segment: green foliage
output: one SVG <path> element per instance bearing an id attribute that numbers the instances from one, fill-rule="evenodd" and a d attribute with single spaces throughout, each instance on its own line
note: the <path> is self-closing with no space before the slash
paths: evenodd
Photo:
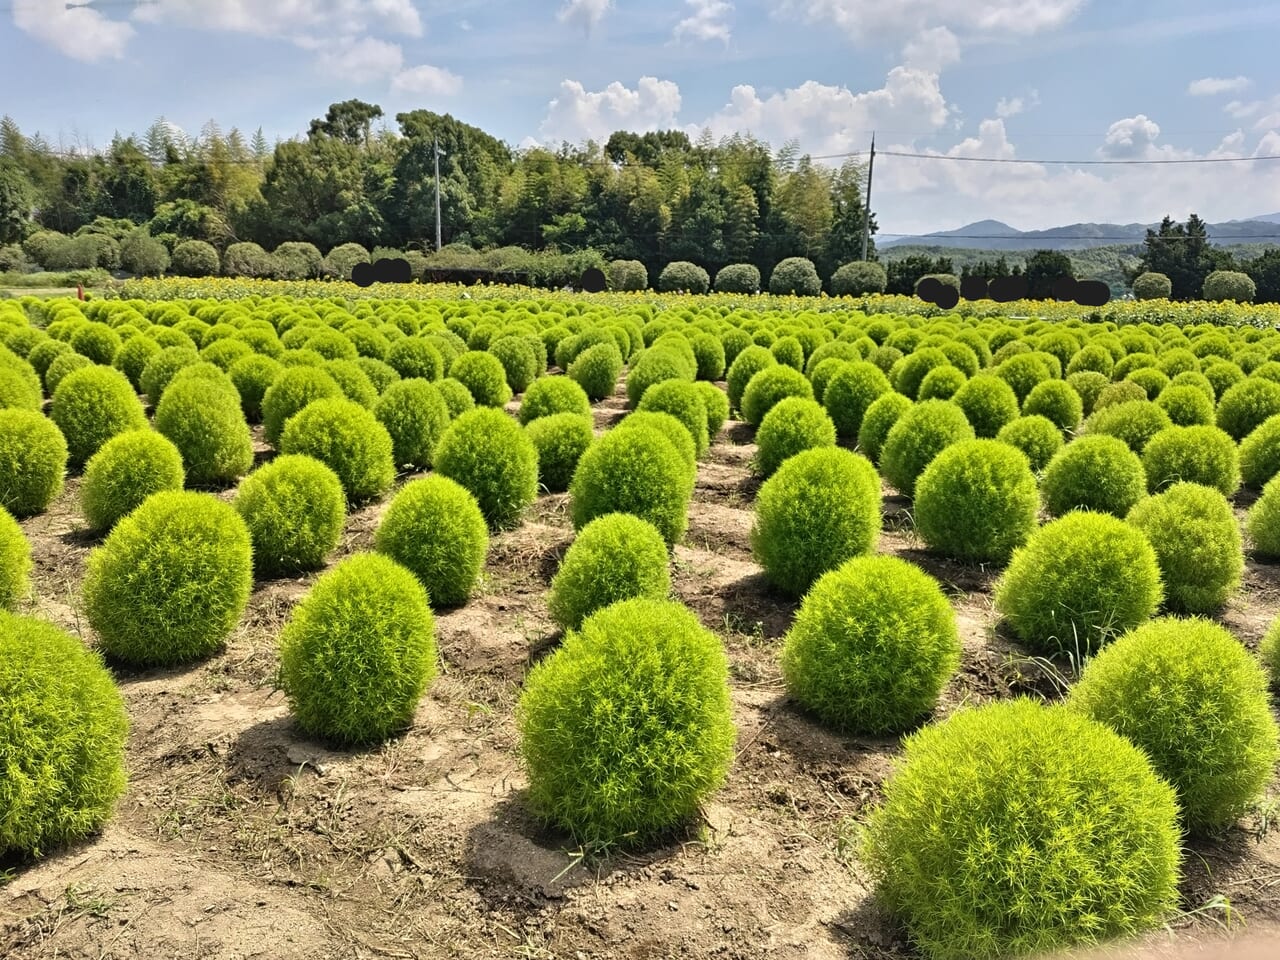
<path id="1" fill-rule="evenodd" d="M 459 381 L 450 377 L 446 377 L 433 384 L 446 404 L 451 420 L 464 413 L 475 408 L 475 402 L 468 388 Z"/>
<path id="2" fill-rule="evenodd" d="M 1029 461 L 1021 451 L 999 440 L 975 439 L 953 444 L 937 455 L 917 480 L 914 508 L 915 527 L 929 548 L 950 558 L 966 562 L 1004 562 L 1036 530 L 1039 495 Z"/>
<path id="3" fill-rule="evenodd" d="M 606 271 L 610 289 L 618 291 L 640 291 L 648 288 L 648 271 L 642 262 L 634 260 L 614 260 L 609 265 Z"/>
<path id="4" fill-rule="evenodd" d="M 1280 557 L 1280 479 L 1274 477 L 1266 483 L 1258 500 L 1250 507 L 1246 516 L 1245 529 L 1252 543 L 1254 553 L 1261 558 L 1272 560 Z"/>
<path id="5" fill-rule="evenodd" d="M 716 385 L 703 381 L 697 383 L 707 410 L 708 428 L 708 436 L 712 442 L 723 428 L 730 414 L 730 406 L 727 394 Z"/>
<path id="6" fill-rule="evenodd" d="M 796 336 L 785 335 L 777 338 L 769 347 L 770 351 L 780 363 L 802 372 L 804 367 L 804 347 Z"/>
<path id="7" fill-rule="evenodd" d="M 1174 426 L 1207 426 L 1215 424 L 1215 407 L 1213 397 L 1196 386 L 1172 384 L 1161 392 L 1155 402 L 1167 413 Z"/>
<path id="8" fill-rule="evenodd" d="M 439 350 L 425 340 L 414 337 L 405 337 L 393 344 L 387 354 L 385 362 L 404 378 L 420 378 L 435 382 L 444 375 L 444 360 Z M 491 373 L 496 369 L 505 384 L 506 373 L 500 361 L 492 355 L 485 354 L 493 363 L 482 366 L 483 371 Z M 461 367 L 469 377 L 474 369 L 475 361 L 470 360 Z M 449 375 L 469 383 L 465 377 L 459 377 L 454 368 L 458 362 L 456 358 L 449 371 Z"/>
<path id="9" fill-rule="evenodd" d="M 857 449 L 874 464 L 880 464 L 883 447 L 889 434 L 901 417 L 914 407 L 913 401 L 892 390 L 881 395 L 868 406 L 862 420 L 857 437 Z M 950 401 L 935 401 L 941 403 Z"/>
<path id="10" fill-rule="evenodd" d="M 220 649 L 245 610 L 252 586 L 252 548 L 249 530 L 234 508 L 211 494 L 167 490 L 153 495 L 117 523 L 103 544 L 89 554 L 83 588 L 84 603 L 88 621 L 98 635 L 100 647 L 110 657 L 138 667 L 178 665 L 201 659 Z"/>
<path id="11" fill-rule="evenodd" d="M 840 732 L 882 734 L 906 730 L 933 709 L 943 688 L 959 666 L 961 648 L 955 615 L 938 582 L 907 561 L 888 555 L 856 557 L 820 577 L 805 596 L 785 641 L 780 662 L 790 696 Z"/>
<path id="12" fill-rule="evenodd" d="M 586 349 L 577 355 L 566 371 L 568 377 L 583 389 L 591 401 L 598 401 L 613 395 L 624 363 L 623 356 L 615 343 L 599 343 Z"/>
<path id="13" fill-rule="evenodd" d="M 583 527 L 565 554 L 558 570 L 552 580 L 548 603 L 552 617 L 564 630 L 578 630 L 587 616 L 614 603 L 639 597 L 666 601 L 670 591 L 669 552 L 661 533 L 651 524 L 633 515 L 617 513 L 598 516 Z"/>
<path id="14" fill-rule="evenodd" d="M 72 337 L 70 342 L 73 349 L 96 364 L 110 365 L 121 345 L 120 337 L 114 330 L 105 324 L 91 322 L 79 328 Z"/>
<path id="15" fill-rule="evenodd" d="M 37 412 L 41 409 L 43 398 L 40 391 L 38 379 L 34 383 L 17 370 L 11 367 L 0 365 L 0 409 L 23 409 Z"/>
<path id="16" fill-rule="evenodd" d="M 720 339 L 710 334 L 700 334 L 693 337 L 691 343 L 697 363 L 696 379 L 700 381 L 718 381 L 724 376 L 726 369 L 726 354 Z"/>
<path id="17" fill-rule="evenodd" d="M 311 457 L 299 455 L 281 455 L 250 474 L 239 484 L 233 504 L 250 531 L 255 569 L 259 575 L 267 577 L 318 569 L 339 544 L 346 516 L 346 498 L 340 479 L 328 466 Z"/>
<path id="18" fill-rule="evenodd" d="M 1061 430 L 1043 415 L 1020 416 L 1001 428 L 995 439 L 1018 449 L 1027 457 L 1032 470 L 1038 474 L 1044 471 L 1053 458 L 1063 446 L 1063 435 Z"/>
<path id="19" fill-rule="evenodd" d="M 22 409 L 0 409 L 0 507 L 19 518 L 29 517 L 44 512 L 63 489 L 68 456 L 66 440 L 56 425 L 40 413 Z"/>
<path id="20" fill-rule="evenodd" d="M 1215 613 L 1239 589 L 1244 570 L 1241 532 L 1228 501 L 1218 490 L 1192 482 L 1176 482 L 1162 492 L 1140 501 L 1130 512 L 1126 520 L 1144 533 L 1156 552 L 1164 585 L 1166 606 L 1169 610 L 1193 614 Z"/>
<path id="21" fill-rule="evenodd" d="M 1203 283 L 1202 292 L 1203 299 L 1207 301 L 1236 301 L 1246 303 L 1252 302 L 1256 295 L 1256 285 L 1249 275 L 1240 271 L 1214 270 L 1208 274 Z"/>
<path id="22" fill-rule="evenodd" d="M 471 350 L 460 355 L 449 368 L 449 377 L 463 383 L 479 407 L 502 408 L 511 400 L 512 394 L 503 365 L 495 356 L 484 351 Z"/>
<path id="23" fill-rule="evenodd" d="M 93 363 L 68 347 L 68 351 L 54 358 L 47 369 L 44 378 L 45 391 L 49 396 L 53 395 L 64 378 L 74 371 L 95 368 Z M 15 402 L 13 389 L 14 377 L 11 371 L 0 370 L 0 403 L 5 408 L 19 408 L 37 411 L 42 404 L 30 400 Z M 30 396 L 24 386 L 22 396 Z"/>
<path id="24" fill-rule="evenodd" d="M 1020 698 L 961 711 L 906 737 L 904 757 L 884 786 L 884 799 L 869 817 L 861 851 L 881 901 L 905 924 L 912 941 L 931 960 L 987 960 L 1032 954 L 1139 933 L 1166 920 L 1178 903 L 1180 844 L 1175 791 L 1154 772 L 1144 753 L 1109 728 L 1069 710 Z"/>
<path id="25" fill-rule="evenodd" d="M 926 374 L 935 368 L 952 365 L 949 358 L 940 348 L 923 346 L 908 354 L 894 365 L 890 377 L 896 390 L 912 399 L 918 399 L 920 386 Z"/>
<path id="26" fill-rule="evenodd" d="M 425 468 L 432 463 L 435 449 L 450 421 L 449 410 L 436 384 L 417 377 L 392 382 L 373 406 L 374 415 L 387 431 L 392 440 L 394 463 L 397 467 Z"/>
<path id="27" fill-rule="evenodd" d="M 321 368 L 337 382 L 345 397 L 371 410 L 379 398 L 379 393 L 368 376 L 355 360 L 345 359 L 325 361 Z"/>
<path id="28" fill-rule="evenodd" d="M 223 274 L 230 277 L 267 278 L 273 275 L 276 270 L 273 258 L 259 244 L 249 241 L 230 244 L 223 254 L 222 267 Z"/>
<path id="29" fill-rule="evenodd" d="M 221 270 L 221 262 L 216 249 L 209 243 L 197 239 L 182 242 L 175 247 L 171 256 L 171 271 L 178 276 L 193 277 L 217 276 Z"/>
<path id="30" fill-rule="evenodd" d="M 669 379 L 654 384 L 646 389 L 637 408 L 638 412 L 663 412 L 676 417 L 689 432 L 695 443 L 695 458 L 701 458 L 709 448 L 708 416 L 703 392 L 696 382 L 679 379 Z"/>
<path id="31" fill-rule="evenodd" d="M 866 411 L 877 399 L 892 390 L 887 376 L 876 365 L 863 361 L 854 361 L 846 364 L 831 377 L 822 393 L 822 403 L 836 428 L 838 436 L 847 439 L 857 439 Z"/>
<path id="32" fill-rule="evenodd" d="M 1069 695 L 1068 707 L 1109 727 L 1146 753 L 1157 773 L 1176 788 L 1183 825 L 1194 834 L 1231 826 L 1265 790 L 1280 754 L 1277 726 L 1271 714 L 1267 691 L 1267 678 L 1261 666 L 1226 628 L 1199 617 L 1188 619 L 1163 618 L 1152 621 L 1124 635 L 1090 661 Z"/>
<path id="33" fill-rule="evenodd" d="M 262 407 L 266 392 L 285 369 L 279 362 L 269 357 L 257 354 L 251 354 L 233 363 L 229 370 L 228 374 L 240 397 L 241 409 L 248 423 L 260 423 L 264 416 Z"/>
<path id="34" fill-rule="evenodd" d="M 1132 289 L 1135 298 L 1139 300 L 1166 299 L 1170 298 L 1172 294 L 1172 285 L 1170 279 L 1165 274 L 1147 271 L 1141 274 L 1133 281 Z"/>
<path id="35" fill-rule="evenodd" d="M 945 364 L 931 368 L 921 381 L 917 396 L 919 400 L 936 399 L 946 400 L 952 398 L 957 391 L 967 382 L 967 378 L 963 371 L 949 364 Z"/>
<path id="36" fill-rule="evenodd" d="M 1160 431 L 1146 445 L 1141 457 L 1150 493 L 1154 493 L 1180 481 L 1204 485 L 1218 490 L 1225 496 L 1232 496 L 1240 486 L 1241 474 L 1238 447 L 1225 432 L 1215 426 L 1173 426 Z"/>
<path id="37" fill-rule="evenodd" d="M 1043 415 L 1062 430 L 1074 430 L 1079 424 L 1083 416 L 1083 402 L 1078 394 L 1066 381 L 1054 379 L 1042 382 L 1036 385 L 1028 395 L 1022 406 L 1022 416 Z"/>
<path id="38" fill-rule="evenodd" d="M 628 405 L 635 410 L 649 387 L 669 379 L 683 379 L 691 382 L 695 380 L 696 360 L 688 360 L 673 347 L 662 345 L 646 349 L 629 369 L 626 384 Z"/>
<path id="39" fill-rule="evenodd" d="M 756 434 L 757 454 L 753 466 L 756 473 L 764 477 L 770 476 L 789 458 L 805 450 L 836 445 L 836 427 L 823 407 L 814 400 L 802 397 L 787 397 L 777 403 L 764 417 Z"/>
<path id="40" fill-rule="evenodd" d="M 233 483 L 252 468 L 254 459 L 252 435 L 242 413 L 238 396 L 233 390 L 219 383 L 201 379 L 172 382 L 162 397 L 155 413 L 155 429 L 175 445 L 180 452 L 186 473 L 186 483 L 195 486 L 219 486 Z"/>
<path id="41" fill-rule="evenodd" d="M 1082 509 L 1123 517 L 1147 494 L 1147 480 L 1145 470 L 1139 457 L 1119 438 L 1104 435 L 1082 436 L 1063 447 L 1050 461 L 1043 476 L 1041 486 L 1045 507 L 1053 516 L 1063 516 L 1073 510 Z"/>
<path id="42" fill-rule="evenodd" d="M 67 441 L 69 466 L 80 467 L 110 438 L 123 431 L 147 427 L 143 406 L 125 376 L 117 370 L 100 366 L 90 366 L 70 373 L 62 379 L 53 395 L 50 416 Z"/>
<path id="43" fill-rule="evenodd" d="M 528 424 L 525 430 L 537 453 L 539 484 L 550 492 L 562 492 L 568 490 L 581 457 L 594 441 L 593 420 L 578 413 L 565 412 L 540 417 Z"/>
<path id="44" fill-rule="evenodd" d="M 108 531 L 123 517 L 130 513 L 153 494 L 165 491 L 181 491 L 185 483 L 185 471 L 181 455 L 174 443 L 148 426 L 114 435 L 88 460 L 80 490 L 81 508 L 91 530 L 101 533 Z"/>
<path id="45" fill-rule="evenodd" d="M 5 756 L 5 776 L 0 782 L 0 852 L 40 856 L 61 845 L 91 836 L 109 819 L 126 786 L 125 753 L 128 723 L 124 702 L 111 675 L 97 655 L 64 630 L 35 619 L 0 612 L 0 755 Z"/>
<path id="46" fill-rule="evenodd" d="M 1135 383 L 1142 388 L 1147 399 L 1156 400 L 1163 390 L 1170 382 L 1170 378 L 1159 370 L 1153 367 L 1143 367 L 1129 373 L 1125 379 L 1130 382 Z"/>
<path id="47" fill-rule="evenodd" d="M 1245 437 L 1239 447 L 1239 461 L 1243 483 L 1248 487 L 1255 490 L 1261 490 L 1269 480 L 1280 472 L 1280 414 L 1266 420 Z"/>
<path id="48" fill-rule="evenodd" d="M 138 384 L 152 406 L 157 405 L 163 392 L 177 372 L 187 366 L 200 362 L 200 355 L 193 347 L 181 346 L 164 348 L 149 359 L 143 367 L 139 377 Z"/>
<path id="49" fill-rule="evenodd" d="M 881 264 L 865 261 L 854 261 L 842 265 L 833 273 L 830 279 L 831 292 L 835 296 L 847 296 L 860 297 L 868 294 L 883 293 L 887 285 L 887 275 Z"/>
<path id="50" fill-rule="evenodd" d="M 541 377 L 529 387 L 522 398 L 519 414 L 519 421 L 523 426 L 538 418 L 560 413 L 575 413 L 590 418 L 592 414 L 591 402 L 585 390 L 573 379 L 563 376 Z"/>
<path id="51" fill-rule="evenodd" d="M 261 404 L 265 439 L 270 444 L 279 449 L 286 425 L 289 420 L 312 402 L 323 399 L 337 399 L 343 397 L 342 389 L 330 374 L 316 367 L 303 366 L 286 368 L 271 384 L 264 393 Z"/>
<path id="52" fill-rule="evenodd" d="M 360 504 L 379 498 L 391 488 L 396 475 L 392 437 L 371 411 L 349 400 L 338 398 L 314 400 L 287 421 L 279 446 L 280 453 L 309 455 L 331 468 L 341 481 L 349 503 Z"/>
<path id="53" fill-rule="evenodd" d="M 848 560 L 874 551 L 881 529 L 881 505 L 880 478 L 867 458 L 837 447 L 810 449 L 787 459 L 761 487 L 757 494 L 751 540 L 753 556 L 763 568 L 770 582 L 788 595 L 800 598 L 820 576 Z"/>
<path id="54" fill-rule="evenodd" d="M 817 297 L 822 291 L 822 284 L 816 268 L 812 261 L 803 257 L 789 257 L 778 262 L 774 267 L 769 280 L 769 292 L 775 295 L 789 296 L 804 296 Z"/>
<path id="55" fill-rule="evenodd" d="M 975 434 L 961 409 L 951 401 L 927 400 L 916 404 L 902 414 L 887 434 L 881 454 L 881 469 L 885 478 L 901 494 L 909 497 L 914 495 L 916 480 L 935 457 L 950 445 L 975 438 Z"/>
<path id="56" fill-rule="evenodd" d="M 435 626 L 426 591 L 409 571 L 381 553 L 360 553 L 349 557 L 321 576 L 292 613 L 280 636 L 280 682 L 298 727 L 306 733 L 340 745 L 363 745 L 382 741 L 410 725 L 419 702 L 437 672 Z"/>
<path id="57" fill-rule="evenodd" d="M 715 276 L 714 287 L 717 293 L 748 294 L 760 293 L 762 280 L 760 269 L 752 264 L 728 264 L 720 269 Z"/>
<path id="58" fill-rule="evenodd" d="M 1164 596 L 1157 553 L 1141 530 L 1111 515 L 1079 510 L 1044 525 L 1014 554 L 995 592 L 995 607 L 1021 641 L 1038 652 L 1084 655 L 1153 616 Z"/>
<path id="59" fill-rule="evenodd" d="M 1260 662 L 1267 673 L 1272 688 L 1280 688 L 1280 617 L 1272 622 L 1260 644 L 1258 653 Z"/>
<path id="60" fill-rule="evenodd" d="M 461 605 L 469 598 L 479 578 L 488 549 L 489 535 L 484 516 L 474 496 L 458 483 L 442 475 L 431 475 L 408 482 L 393 498 L 378 528 L 375 538 L 375 549 L 407 568 L 425 589 L 429 600 L 436 608 Z"/>
<path id="61" fill-rule="evenodd" d="M 1173 425 L 1168 414 L 1153 401 L 1135 399 L 1109 405 L 1095 411 L 1085 423 L 1085 433 L 1092 435 L 1103 435 L 1112 436 L 1124 441 L 1135 454 L 1141 455 L 1150 439 L 1158 433 Z"/>
<path id="62" fill-rule="evenodd" d="M 531 440 L 515 420 L 500 410 L 483 406 L 458 416 L 446 429 L 435 451 L 434 464 L 436 472 L 457 482 L 475 497 L 490 529 L 504 529 L 518 525 L 526 508 L 536 500 L 538 488 L 538 453 Z"/>
<path id="63" fill-rule="evenodd" d="M 673 261 L 665 266 L 659 275 L 656 285 L 657 290 L 664 293 L 679 292 L 686 292 L 694 294 L 705 294 L 710 288 L 710 278 L 706 270 L 696 264 L 686 261 Z"/>
<path id="64" fill-rule="evenodd" d="M 488 352 L 497 358 L 503 367 L 508 385 L 514 394 L 522 394 L 538 374 L 545 371 L 539 369 L 539 359 L 528 340 L 522 336 L 507 335 L 497 338 L 488 346 Z"/>
<path id="65" fill-rule="evenodd" d="M 781 363 L 777 363 L 757 372 L 747 384 L 742 396 L 740 408 L 745 421 L 751 425 L 759 427 L 770 410 L 781 400 L 788 397 L 795 397 L 812 400 L 813 396 L 812 384 L 800 371 L 791 366 Z"/>
<path id="66" fill-rule="evenodd" d="M 1019 403 L 1017 395 L 1007 381 L 992 374 L 979 374 L 966 381 L 949 399 L 961 409 L 978 438 L 993 438 L 1007 425 L 1019 416 Z"/>
<path id="67" fill-rule="evenodd" d="M 1226 431 L 1235 441 L 1240 442 L 1267 419 L 1280 413 L 1280 384 L 1261 378 L 1248 378 L 1233 385 L 1220 395 L 1217 407 L 1217 425 Z M 1217 369 L 1216 365 L 1209 370 Z"/>
<path id="68" fill-rule="evenodd" d="M 679 603 L 641 597 L 614 604 L 593 614 L 527 676 L 517 712 L 523 758 L 529 771 L 529 803 L 543 820 L 569 831 L 579 844 L 631 847 L 647 844 L 690 819 L 705 799 L 724 782 L 733 759 L 735 737 L 728 683 L 728 661 L 719 640 Z"/>
<path id="69" fill-rule="evenodd" d="M 0 610 L 12 610 L 30 592 L 30 572 L 32 568 L 31 548 L 20 525 L 7 510 L 0 508 Z"/>
<path id="70" fill-rule="evenodd" d="M 777 361 L 771 351 L 765 347 L 753 344 L 740 351 L 730 365 L 726 375 L 726 387 L 732 410 L 741 410 L 742 398 L 747 386 L 758 372 L 777 365 Z"/>

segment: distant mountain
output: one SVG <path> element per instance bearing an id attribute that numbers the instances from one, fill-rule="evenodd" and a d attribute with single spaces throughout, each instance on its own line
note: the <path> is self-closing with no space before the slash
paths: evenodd
<path id="1" fill-rule="evenodd" d="M 887 250 L 902 246 L 928 246 L 979 249 L 993 251 L 1030 251 L 1038 249 L 1081 250 L 1098 247 L 1142 243 L 1147 229 L 1158 229 L 1159 224 L 1111 224 L 1081 223 L 1035 231 L 1021 231 L 997 220 L 982 220 L 954 230 L 934 232 L 925 236 L 877 240 L 877 249 Z M 1280 212 L 1248 219 L 1207 225 L 1209 239 L 1225 246 L 1254 242 L 1280 242 Z"/>

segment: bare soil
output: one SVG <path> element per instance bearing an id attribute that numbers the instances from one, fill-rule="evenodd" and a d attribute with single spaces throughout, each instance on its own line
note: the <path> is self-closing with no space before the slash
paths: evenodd
<path id="1" fill-rule="evenodd" d="M 835 736 L 787 701 L 778 666 L 778 650 L 797 605 L 770 589 L 748 545 L 755 491 L 750 427 L 730 422 L 701 464 L 686 541 L 674 550 L 673 590 L 726 643 L 738 733 L 736 764 L 698 823 L 663 847 L 635 855 L 586 857 L 564 836 L 542 828 L 526 810 L 513 714 L 523 675 L 560 638 L 545 605 L 549 581 L 572 537 L 565 495 L 542 495 L 521 528 L 494 536 L 480 591 L 467 605 L 436 615 L 442 668 L 408 733 L 376 750 L 333 751 L 298 734 L 274 682 L 276 634 L 315 576 L 258 582 L 243 621 L 219 656 L 183 669 L 116 673 L 131 715 L 128 792 L 102 836 L 34 863 L 0 862 L 0 956 L 21 960 L 40 958 L 298 958 L 718 958 L 899 958 L 915 956 L 899 927 L 880 912 L 851 851 L 863 813 L 876 801 L 899 748 L 898 740 Z M 1280 936 L 1280 785 L 1257 810 L 1219 838 L 1191 842 L 1185 861 L 1182 914 L 1148 943 L 1205 946 L 1205 955 L 1225 955 L 1215 939 L 1229 929 Z M 941 580 L 955 604 L 964 641 L 964 664 L 943 695 L 939 717 L 964 704 L 1021 694 L 1058 697 L 1069 666 L 1035 661 L 997 630 L 990 593 L 998 572 L 931 557 L 912 535 L 908 502 L 886 489 L 881 550 L 907 557 Z M 75 476 L 49 512 L 22 524 L 35 549 L 35 597 L 28 609 L 93 642 L 78 595 L 86 557 L 96 541 L 84 532 Z M 1252 649 L 1280 610 L 1280 568 L 1250 562 L 1243 592 L 1220 617 Z M 351 515 L 336 561 L 369 545 L 386 502 Z M 598 405 L 597 427 L 615 422 L 625 411 L 625 392 Z"/>

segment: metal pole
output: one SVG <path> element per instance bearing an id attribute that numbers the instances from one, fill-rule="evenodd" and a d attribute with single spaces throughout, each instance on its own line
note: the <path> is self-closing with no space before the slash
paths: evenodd
<path id="1" fill-rule="evenodd" d="M 861 253 L 861 260 L 866 261 L 868 252 L 870 207 L 872 176 L 875 152 L 874 147 L 874 139 L 875 135 L 873 130 L 868 171 L 868 179 L 866 193 L 866 200 L 864 212 L 864 223 Z"/>
<path id="2" fill-rule="evenodd" d="M 438 138 L 433 138 L 435 173 L 435 204 L 436 226 L 436 251 L 441 252 L 441 208 L 440 189 L 439 156 Z"/>

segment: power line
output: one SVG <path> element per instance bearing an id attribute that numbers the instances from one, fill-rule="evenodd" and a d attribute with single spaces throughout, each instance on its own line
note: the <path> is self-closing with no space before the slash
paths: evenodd
<path id="1" fill-rule="evenodd" d="M 1012 163 L 1054 165 L 1149 165 L 1250 162 L 1273 160 L 1280 160 L 1280 155 L 1267 155 L 1248 157 L 1229 157 L 1166 159 L 1057 160 L 973 157 L 888 151 L 879 151 L 880 155 L 893 156 L 905 158 L 989 163 Z M 857 154 L 836 154 L 823 157 L 812 157 L 812 159 L 827 159 L 842 156 L 852 156 Z"/>

